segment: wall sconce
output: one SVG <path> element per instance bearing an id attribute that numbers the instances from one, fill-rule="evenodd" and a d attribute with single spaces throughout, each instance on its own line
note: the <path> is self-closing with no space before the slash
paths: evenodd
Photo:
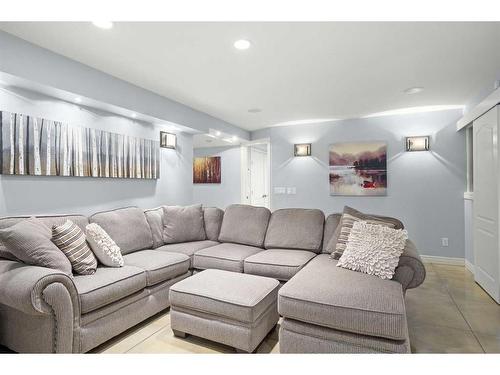
<path id="1" fill-rule="evenodd" d="M 419 136 L 415 137 L 406 137 L 406 151 L 428 151 L 429 149 L 429 136 Z"/>
<path id="2" fill-rule="evenodd" d="M 168 132 L 160 131 L 160 147 L 165 148 L 176 149 L 176 135 Z"/>
<path id="3" fill-rule="evenodd" d="M 294 155 L 295 157 L 300 156 L 311 156 L 311 143 L 306 143 L 308 144 L 294 144 Z"/>

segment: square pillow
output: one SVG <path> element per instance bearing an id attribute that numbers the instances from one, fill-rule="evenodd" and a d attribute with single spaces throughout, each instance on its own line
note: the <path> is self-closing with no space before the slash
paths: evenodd
<path id="1" fill-rule="evenodd" d="M 70 220 L 67 220 L 63 225 L 52 225 L 52 240 L 57 247 L 64 253 L 70 262 L 75 273 L 83 275 L 90 275 L 96 273 L 97 261 L 87 243 L 85 235 L 81 229 L 76 224 Z"/>
<path id="2" fill-rule="evenodd" d="M 355 221 L 363 220 L 369 223 L 374 224 L 383 225 L 392 228 L 396 227 L 393 222 L 384 220 L 373 216 L 362 213 L 350 207 L 345 206 L 343 212 L 340 222 L 335 231 L 327 246 L 327 252 L 331 253 L 332 258 L 339 259 L 345 248 L 351 229 Z"/>
<path id="3" fill-rule="evenodd" d="M 121 250 L 101 226 L 95 223 L 90 223 L 85 227 L 86 237 L 88 242 L 93 252 L 101 264 L 110 267 L 121 267 L 125 264 L 122 255 Z"/>
<path id="4" fill-rule="evenodd" d="M 355 221 L 351 230 L 346 247 L 336 266 L 377 276 L 383 279 L 392 279 L 400 257 L 403 252 L 408 236 L 406 230 L 390 228 L 386 226 L 371 224 L 365 221 Z"/>
<path id="5" fill-rule="evenodd" d="M 205 240 L 206 236 L 204 225 L 204 216 L 201 203 L 200 205 L 184 206 L 164 206 L 163 209 L 164 214 L 163 221 L 163 239 L 166 244 Z"/>
<path id="6" fill-rule="evenodd" d="M 70 262 L 64 254 L 51 240 L 51 230 L 38 219 L 33 217 L 22 221 L 10 227 L 0 230 L 0 240 L 5 247 L 18 259 L 22 262 L 31 265 L 45 267 L 58 270 L 68 275 L 72 275 L 72 267 Z"/>

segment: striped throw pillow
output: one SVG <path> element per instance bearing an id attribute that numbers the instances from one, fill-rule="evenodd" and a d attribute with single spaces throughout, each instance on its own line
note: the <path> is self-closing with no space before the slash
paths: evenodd
<path id="1" fill-rule="evenodd" d="M 380 225 L 385 227 L 394 228 L 394 224 L 384 221 L 378 220 L 369 216 L 359 217 L 354 216 L 345 212 L 344 212 L 342 216 L 341 221 L 339 225 L 340 229 L 334 251 L 331 255 L 331 257 L 338 260 L 346 248 L 351 231 L 355 222 L 359 221 L 363 221 L 369 224 L 376 225 Z"/>
<path id="2" fill-rule="evenodd" d="M 54 225 L 52 228 L 52 240 L 57 247 L 64 253 L 71 263 L 73 271 L 77 274 L 86 275 L 90 275 L 96 273 L 97 264 L 97 260 L 96 258 L 88 246 L 85 235 L 81 229 L 76 224 L 69 220 L 68 220 L 62 225 Z"/>

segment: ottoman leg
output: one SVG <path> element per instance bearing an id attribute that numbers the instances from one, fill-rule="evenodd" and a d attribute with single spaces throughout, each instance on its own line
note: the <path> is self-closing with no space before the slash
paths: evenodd
<path id="1" fill-rule="evenodd" d="M 188 335 L 184 332 L 179 331 L 174 329 L 172 329 L 174 336 L 180 338 L 186 338 L 187 336 Z"/>

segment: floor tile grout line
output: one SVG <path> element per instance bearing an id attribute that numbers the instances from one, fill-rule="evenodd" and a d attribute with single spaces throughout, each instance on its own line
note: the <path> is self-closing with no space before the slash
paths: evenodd
<path id="1" fill-rule="evenodd" d="M 453 302 L 462 317 L 465 321 L 470 330 L 470 331 L 478 343 L 483 352 L 486 353 L 486 351 L 482 344 L 466 317 L 460 308 L 458 304 L 450 291 L 450 290 L 447 284 L 443 282 L 445 288 L 449 296 Z M 438 270 L 433 267 L 439 280 L 443 281 L 443 279 Z M 464 268 L 465 270 L 465 265 Z"/>

